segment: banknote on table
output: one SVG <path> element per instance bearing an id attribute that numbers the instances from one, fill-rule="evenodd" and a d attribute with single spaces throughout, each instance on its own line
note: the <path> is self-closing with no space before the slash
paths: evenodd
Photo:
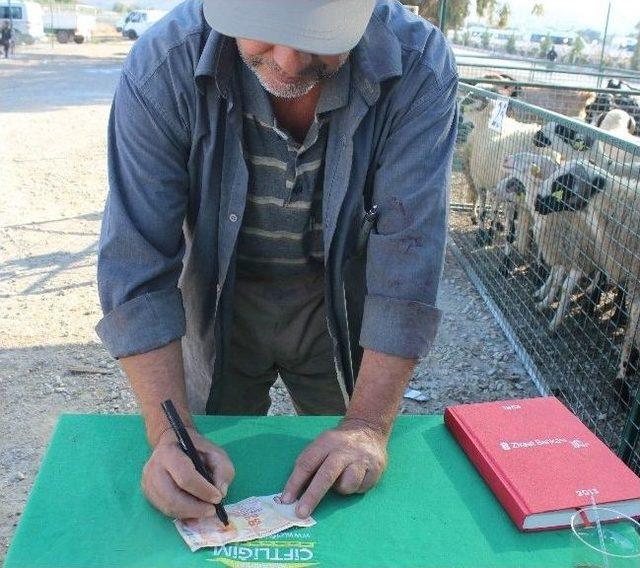
<path id="1" fill-rule="evenodd" d="M 221 521 L 215 516 L 198 519 L 173 521 L 179 532 L 192 551 L 205 547 L 214 547 L 221 546 L 234 542 L 244 542 L 267 537 L 292 527 L 310 527 L 317 523 L 313 518 L 299 519 L 295 513 L 295 503 L 287 505 L 280 503 L 280 493 L 271 496 L 250 497 L 237 503 L 225 506 L 229 519 L 229 525 L 225 527 Z"/>

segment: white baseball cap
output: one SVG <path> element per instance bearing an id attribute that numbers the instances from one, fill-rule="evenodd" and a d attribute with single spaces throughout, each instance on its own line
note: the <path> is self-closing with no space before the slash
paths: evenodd
<path id="1" fill-rule="evenodd" d="M 276 45 L 285 45 L 304 52 L 322 55 L 330 55 L 348 52 L 360 41 L 370 19 L 376 0 L 203 0 L 203 8 L 205 19 L 214 30 L 226 36 L 257 40 Z"/>

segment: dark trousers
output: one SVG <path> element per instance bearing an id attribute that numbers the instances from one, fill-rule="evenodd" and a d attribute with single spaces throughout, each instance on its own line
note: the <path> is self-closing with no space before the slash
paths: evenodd
<path id="1" fill-rule="evenodd" d="M 222 378 L 220 394 L 214 402 L 214 413 L 230 415 L 266 415 L 272 403 L 268 392 L 280 375 L 299 414 L 316 415 L 341 415 L 345 413 L 348 399 L 338 379 L 332 341 L 327 328 L 324 300 L 324 276 L 322 272 L 275 283 L 237 278 L 234 294 L 233 323 L 229 367 Z"/>

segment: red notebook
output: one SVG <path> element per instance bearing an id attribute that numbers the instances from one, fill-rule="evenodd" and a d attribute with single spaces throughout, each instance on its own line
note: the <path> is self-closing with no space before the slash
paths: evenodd
<path id="1" fill-rule="evenodd" d="M 633 517 L 640 516 L 640 479 L 564 405 L 553 397 L 460 405 L 447 408 L 444 417 L 445 423 L 520 530 L 540 530 L 569 526 L 576 509 L 596 503 Z M 616 517 L 600 513 L 600 520 L 605 521 Z"/>

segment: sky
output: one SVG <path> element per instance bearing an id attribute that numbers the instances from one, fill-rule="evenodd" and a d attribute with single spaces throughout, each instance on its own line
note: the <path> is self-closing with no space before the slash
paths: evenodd
<path id="1" fill-rule="evenodd" d="M 552 27 L 560 29 L 582 29 L 587 27 L 600 30 L 604 29 L 608 4 L 608 0 L 541 0 L 545 7 L 545 16 L 541 18 L 534 18 L 530 13 L 535 0 L 508 0 L 512 10 L 511 26 L 531 26 L 532 22 L 539 21 L 543 27 Z M 627 34 L 633 32 L 635 24 L 640 22 L 640 0 L 611 0 L 612 7 L 610 29 L 614 34 Z M 474 6 L 472 14 L 476 13 Z"/>

